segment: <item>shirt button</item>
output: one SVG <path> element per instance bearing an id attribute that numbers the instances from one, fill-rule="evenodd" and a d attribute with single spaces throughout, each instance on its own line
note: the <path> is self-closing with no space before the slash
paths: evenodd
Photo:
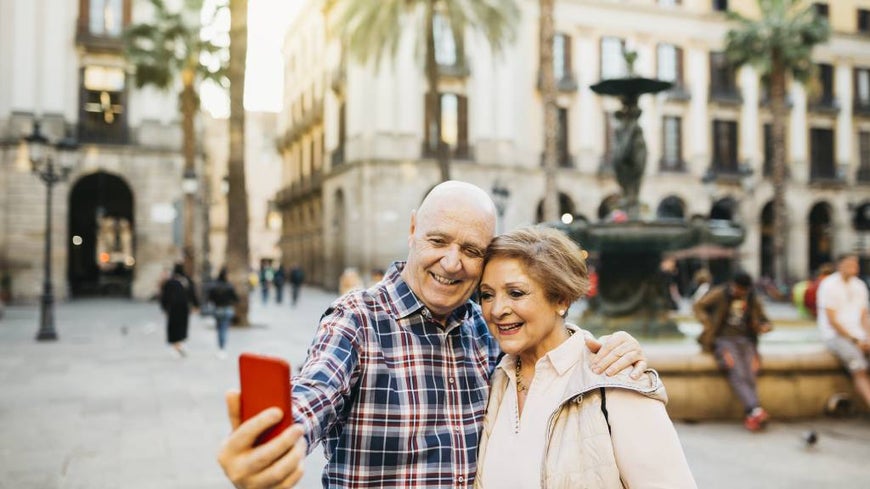
<path id="1" fill-rule="evenodd" d="M 464 482 L 464 478 L 463 476 L 459 476 L 458 478 L 458 482 L 462 483 Z"/>
<path id="2" fill-rule="evenodd" d="M 448 381 L 448 383 L 453 384 L 454 382 L 454 378 L 449 378 Z"/>
<path id="3" fill-rule="evenodd" d="M 459 432 L 460 431 L 460 427 L 459 426 L 455 426 L 454 429 L 455 432 Z"/>

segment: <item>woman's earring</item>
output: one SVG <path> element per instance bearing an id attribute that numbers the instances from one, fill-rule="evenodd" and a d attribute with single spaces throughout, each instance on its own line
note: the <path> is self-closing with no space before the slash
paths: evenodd
<path id="1" fill-rule="evenodd" d="M 564 317 L 566 311 L 564 310 L 558 310 L 557 312 L 559 316 Z"/>

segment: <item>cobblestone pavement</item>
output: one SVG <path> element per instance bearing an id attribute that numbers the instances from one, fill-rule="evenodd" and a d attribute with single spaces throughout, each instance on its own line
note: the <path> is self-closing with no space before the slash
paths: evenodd
<path id="1" fill-rule="evenodd" d="M 235 356 L 243 350 L 282 355 L 294 365 L 301 363 L 319 317 L 335 295 L 313 288 L 304 288 L 297 309 L 286 303 L 264 305 L 252 295 L 252 328 L 230 330 L 228 360 L 216 358 L 216 337 L 212 319 L 192 317 L 188 358 L 176 358 L 165 344 L 163 317 L 155 303 L 114 300 L 81 300 L 57 305 L 58 341 L 50 344 L 33 341 L 38 327 L 37 306 L 7 306 L 0 328 L 0 488 L 163 489 L 230 488 L 214 459 L 218 446 L 228 429 L 222 392 L 238 385 Z M 867 488 L 867 464 L 870 459 L 870 422 L 864 419 L 838 420 L 819 419 L 792 423 L 772 422 L 766 433 L 749 434 L 737 422 L 676 425 L 700 488 Z M 324 459 L 319 448 L 308 458 L 306 476 L 299 488 L 317 488 Z M 820 434 L 818 445 L 806 449 L 800 437 L 811 428 Z"/>

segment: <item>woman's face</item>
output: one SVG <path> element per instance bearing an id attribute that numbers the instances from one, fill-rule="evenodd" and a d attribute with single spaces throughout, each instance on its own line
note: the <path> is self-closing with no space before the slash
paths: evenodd
<path id="1" fill-rule="evenodd" d="M 480 286 L 480 297 L 483 314 L 491 333 L 505 353 L 515 354 L 530 354 L 539 358 L 562 343 L 566 337 L 563 321 L 558 311 L 564 311 L 567 306 L 551 303 L 547 300 L 544 288 L 527 274 L 525 268 L 519 260 L 508 258 L 495 258 L 488 262 L 484 270 Z"/>

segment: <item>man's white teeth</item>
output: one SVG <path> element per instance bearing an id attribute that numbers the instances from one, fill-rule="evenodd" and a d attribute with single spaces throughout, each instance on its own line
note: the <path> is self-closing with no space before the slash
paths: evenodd
<path id="1" fill-rule="evenodd" d="M 432 277 L 438 282 L 445 285 L 452 285 L 458 282 L 457 280 L 451 280 L 444 277 L 442 277 L 436 274 L 431 274 Z"/>

